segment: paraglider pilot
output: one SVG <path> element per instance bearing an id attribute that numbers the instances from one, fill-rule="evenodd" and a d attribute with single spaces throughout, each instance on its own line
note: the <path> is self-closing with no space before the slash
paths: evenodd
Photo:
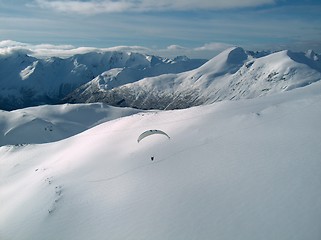
<path id="1" fill-rule="evenodd" d="M 155 129 L 153 130 L 148 130 L 139 135 L 138 139 L 137 140 L 138 143 L 143 139 L 148 136 L 155 134 L 161 134 L 165 136 L 169 139 L 171 138 L 164 132 L 160 130 Z M 154 156 L 151 156 L 151 161 L 155 160 L 154 159 Z"/>

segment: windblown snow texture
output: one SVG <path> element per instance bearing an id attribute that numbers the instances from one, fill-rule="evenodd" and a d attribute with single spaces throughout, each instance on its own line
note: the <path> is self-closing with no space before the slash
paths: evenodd
<path id="1" fill-rule="evenodd" d="M 0 147 L 0 238 L 14 240 L 89 239 L 94 240 L 107 239 L 145 239 L 162 240 L 225 239 L 268 240 L 272 239 L 319 240 L 321 235 L 321 191 L 321 130 L 320 126 L 321 112 L 321 81 L 297 89 L 251 100 L 227 101 L 181 110 L 168 111 L 140 112 L 101 123 L 79 134 L 56 142 L 40 144 L 8 145 Z M 77 119 L 80 113 L 85 119 L 89 113 L 99 112 L 96 105 L 77 105 L 65 112 L 62 107 L 52 108 L 48 106 L 27 109 L 26 118 L 47 110 L 53 115 L 43 114 L 47 122 L 60 121 L 61 126 L 69 124 L 71 119 Z M 162 129 L 171 136 L 171 140 L 155 134 L 137 144 L 137 137 L 147 129 Z M 38 138 L 47 137 L 48 131 L 38 130 L 44 127 L 43 121 L 36 121 L 29 125 Z M 17 140 L 25 134 L 25 128 L 10 122 L 4 124 L 10 124 Z M 100 119 L 105 119 L 104 115 L 117 116 L 121 110 L 116 108 L 102 109 Z M 21 112 L 2 112 L 0 114 L 10 114 L 9 119 L 20 119 Z M 87 119 L 83 124 L 90 126 L 99 119 Z"/>
<path id="2" fill-rule="evenodd" d="M 89 89 L 96 84 L 97 89 L 106 96 L 123 96 L 121 105 L 130 105 L 143 108 L 173 108 L 195 106 L 187 109 L 167 111 L 112 107 L 102 103 L 80 104 L 46 105 L 10 111 L 0 110 L 0 240 L 55 240 L 59 239 L 96 240 L 106 239 L 113 240 L 135 239 L 172 240 L 233 240 L 237 239 L 260 240 L 282 239 L 289 240 L 321 240 L 321 157 L 321 95 L 320 64 L 318 56 L 311 51 L 305 54 L 286 51 L 270 54 L 247 53 L 242 48 L 232 48 L 212 59 L 200 67 L 184 73 L 158 76 L 119 86 L 111 78 L 122 71 L 115 68 L 102 74 L 84 89 Z M 26 56 L 20 56 L 18 72 L 10 71 L 9 67 L 0 70 L 27 85 L 34 73 L 39 71 L 37 60 Z M 137 144 L 137 138 L 149 129 L 160 129 L 169 135 L 171 139 L 155 133 Z M 17 82 L 13 81 L 12 88 L 4 87 L 1 91 L 13 94 Z M 81 57 L 76 61 L 89 61 L 90 54 Z M 55 61 L 57 69 L 64 69 L 66 65 Z M 33 79 L 35 88 L 42 83 Z M 43 67 L 44 72 L 54 73 Z"/>

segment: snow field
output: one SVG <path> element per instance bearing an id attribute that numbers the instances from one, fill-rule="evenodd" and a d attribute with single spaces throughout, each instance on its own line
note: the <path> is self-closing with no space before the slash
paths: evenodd
<path id="1" fill-rule="evenodd" d="M 185 239 L 319 239 L 321 235 L 320 227 L 321 217 L 321 174 L 321 130 L 319 122 L 321 111 L 320 82 L 303 88 L 272 96 L 232 102 L 228 101 L 182 110 L 142 112 L 105 122 L 69 138 L 52 143 L 17 146 L 1 146 L 0 151 L 0 239 Z M 160 129 L 170 135 L 171 139 L 154 135 L 137 142 L 138 135 L 147 129 Z M 115 117 L 117 108 L 111 108 L 109 113 Z M 154 161 L 149 160 L 151 156 L 155 157 Z"/>

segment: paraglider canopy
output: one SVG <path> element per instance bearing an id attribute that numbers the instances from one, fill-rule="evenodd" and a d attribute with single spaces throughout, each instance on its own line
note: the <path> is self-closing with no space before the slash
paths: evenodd
<path id="1" fill-rule="evenodd" d="M 170 139 L 169 135 L 168 135 L 164 132 L 160 130 L 156 130 L 156 129 L 154 130 L 148 130 L 144 132 L 141 134 L 140 135 L 137 140 L 138 143 L 143 139 L 148 136 L 155 134 L 160 134 L 165 136 L 169 139 Z"/>

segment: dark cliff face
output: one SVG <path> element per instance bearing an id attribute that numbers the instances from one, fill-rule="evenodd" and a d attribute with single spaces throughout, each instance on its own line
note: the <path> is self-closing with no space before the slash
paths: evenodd
<path id="1" fill-rule="evenodd" d="M 138 92 L 134 90 L 129 86 L 121 87 L 106 91 L 101 91 L 94 87 L 89 91 L 82 92 L 81 88 L 78 89 L 73 93 L 64 98 L 64 102 L 75 103 L 84 103 L 101 102 L 106 103 L 113 106 L 124 107 L 129 107 L 141 109 L 158 109 L 163 110 L 182 109 L 200 105 L 205 103 L 206 99 L 200 96 L 199 92 L 193 89 L 184 91 L 177 94 L 172 91 L 152 91 L 141 89 L 140 88 Z"/>

